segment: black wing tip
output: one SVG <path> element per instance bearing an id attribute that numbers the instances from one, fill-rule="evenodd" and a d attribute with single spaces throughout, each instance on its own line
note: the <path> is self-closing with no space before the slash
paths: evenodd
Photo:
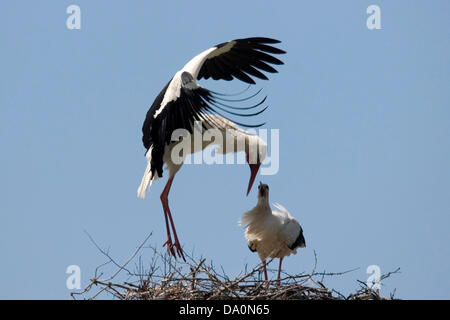
<path id="1" fill-rule="evenodd" d="M 249 37 L 247 38 L 242 38 L 231 40 L 215 45 L 214 47 L 219 48 L 229 43 L 230 42 L 243 42 L 257 44 L 278 44 L 282 42 L 282 41 L 277 39 L 265 37 Z M 286 51 L 283 50 L 278 48 L 274 48 L 278 51 L 276 54 L 286 54 Z"/>
<path id="2" fill-rule="evenodd" d="M 247 79 L 243 80 L 237 77 L 236 78 L 240 79 L 240 80 L 252 85 L 255 85 L 256 83 L 249 75 L 249 79 Z"/>
<path id="3" fill-rule="evenodd" d="M 303 231 L 301 230 L 299 235 L 295 241 L 291 246 L 288 247 L 292 250 L 293 250 L 300 247 L 301 248 L 302 248 L 306 247 L 306 243 L 305 239 L 303 235 Z"/>
<path id="4" fill-rule="evenodd" d="M 249 38 L 237 39 L 234 41 L 239 41 L 241 40 L 256 43 L 267 43 L 274 44 L 281 43 L 281 41 L 277 39 L 266 37 L 247 37 Z"/>
<path id="5" fill-rule="evenodd" d="M 240 42 L 245 42 L 255 44 L 262 44 L 260 45 L 269 44 L 278 44 L 282 42 L 282 41 L 276 39 L 263 37 L 252 37 L 250 38 L 246 38 L 233 40 L 233 41 Z M 268 45 L 265 47 L 271 48 L 277 52 L 272 52 L 270 53 L 277 54 L 284 54 L 288 53 L 284 50 L 274 47 L 268 46 Z"/>
<path id="6" fill-rule="evenodd" d="M 250 85 L 256 85 L 255 78 L 265 80 L 270 80 L 262 71 L 270 73 L 278 73 L 278 71 L 269 65 L 284 65 L 284 62 L 276 58 L 274 55 L 281 54 L 286 54 L 286 51 L 267 44 L 276 44 L 282 42 L 277 39 L 266 37 L 250 37 L 232 40 L 217 45 L 214 47 L 219 48 L 231 42 L 234 42 L 230 49 L 222 54 L 220 54 L 211 60 L 206 60 L 197 76 L 197 79 L 205 78 L 206 79 L 211 78 L 215 80 L 221 79 L 228 81 L 235 79 L 239 80 Z M 227 51 L 231 51 L 228 55 Z"/>

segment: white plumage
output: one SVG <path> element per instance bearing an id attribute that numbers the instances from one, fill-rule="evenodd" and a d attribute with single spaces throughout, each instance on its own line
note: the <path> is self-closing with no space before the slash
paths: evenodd
<path id="1" fill-rule="evenodd" d="M 273 204 L 278 211 L 272 211 L 269 202 L 269 187 L 265 184 L 260 183 L 258 190 L 258 203 L 254 208 L 244 214 L 238 224 L 245 226 L 245 236 L 248 242 L 249 250 L 257 252 L 264 265 L 265 280 L 268 280 L 266 268 L 266 258 L 280 258 L 278 274 L 278 281 L 280 281 L 282 259 L 287 256 L 297 253 L 297 248 L 306 246 L 302 228 L 296 219 L 292 217 L 285 207 L 277 203 Z"/>
<path id="2" fill-rule="evenodd" d="M 266 157 L 267 151 L 267 143 L 257 135 L 250 134 L 241 129 L 233 122 L 218 115 L 207 115 L 214 123 L 214 127 L 208 122 L 203 123 L 207 130 L 212 129 L 217 130 L 218 136 L 223 137 L 223 141 L 212 139 L 209 141 L 202 140 L 202 144 L 195 144 L 193 135 L 188 136 L 191 140 L 189 144 L 191 148 L 186 154 L 182 154 L 181 158 L 185 158 L 190 155 L 203 150 L 212 145 L 216 146 L 216 152 L 219 154 L 225 154 L 237 152 L 245 152 L 248 156 L 248 161 L 250 165 L 262 163 Z M 138 197 L 144 199 L 146 195 L 147 190 L 155 180 L 159 178 L 156 172 L 152 176 L 151 169 L 151 162 L 152 146 L 146 154 L 148 163 L 141 182 L 138 188 Z M 166 147 L 163 158 L 163 161 L 166 165 L 169 172 L 169 176 L 172 177 L 179 171 L 183 164 L 183 160 L 180 164 L 174 163 L 171 155 L 173 150 L 177 145 L 177 143 L 173 143 Z M 194 127 L 193 132 L 199 130 L 199 127 Z M 249 152 L 254 149 L 256 152 Z M 249 188 L 252 186 L 249 184 Z"/>

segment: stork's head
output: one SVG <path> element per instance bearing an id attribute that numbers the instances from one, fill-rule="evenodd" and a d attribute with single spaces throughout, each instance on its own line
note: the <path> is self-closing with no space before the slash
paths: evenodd
<path id="1" fill-rule="evenodd" d="M 269 193 L 269 186 L 267 184 L 263 184 L 261 181 L 258 187 L 258 199 L 268 199 Z"/>
<path id="2" fill-rule="evenodd" d="M 262 139 L 257 136 L 251 136 L 248 140 L 248 148 L 246 148 L 246 159 L 250 167 L 251 173 L 248 186 L 247 195 L 248 195 L 251 189 L 255 179 L 260 167 L 266 156 L 267 150 L 267 145 Z"/>

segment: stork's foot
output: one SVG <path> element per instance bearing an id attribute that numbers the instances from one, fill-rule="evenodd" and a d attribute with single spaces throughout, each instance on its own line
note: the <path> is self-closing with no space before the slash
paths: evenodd
<path id="1" fill-rule="evenodd" d="M 179 242 L 177 238 L 175 240 L 174 246 L 179 257 L 181 257 L 184 261 L 185 263 L 186 261 L 184 254 L 184 253 Z"/>
<path id="2" fill-rule="evenodd" d="M 167 246 L 168 253 L 174 257 L 176 259 L 178 253 L 178 257 L 181 257 L 186 263 L 186 260 L 183 251 L 179 242 L 177 238 L 173 244 L 172 239 L 169 238 L 163 245 L 163 246 Z"/>
<path id="3" fill-rule="evenodd" d="M 171 239 L 169 238 L 163 245 L 163 246 L 167 246 L 168 253 L 176 258 L 175 249 L 174 251 L 174 246 Z"/>

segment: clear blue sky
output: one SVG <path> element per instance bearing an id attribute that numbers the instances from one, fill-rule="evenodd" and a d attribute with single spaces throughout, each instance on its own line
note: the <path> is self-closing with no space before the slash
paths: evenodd
<path id="1" fill-rule="evenodd" d="M 269 81 L 256 83 L 268 94 L 267 128 L 280 128 L 280 169 L 278 175 L 257 177 L 270 185 L 270 201 L 284 204 L 303 226 L 308 247 L 283 262 L 287 272 L 311 271 L 316 250 L 319 270 L 340 271 L 360 267 L 357 271 L 325 282 L 345 293 L 358 286 L 356 279 L 365 281 L 367 265 L 377 264 L 383 273 L 401 266 L 401 273 L 388 280 L 382 290 L 385 295 L 395 288 L 399 298 L 450 298 L 450 63 L 450 1 L 295 1 L 287 2 L 225 1 L 118 2 L 114 1 L 7 1 L 0 12 L 0 160 L 0 298 L 68 298 L 66 267 L 73 264 L 81 266 L 83 287 L 104 259 L 82 231 L 86 230 L 119 261 L 124 261 L 151 230 L 151 244 L 160 247 L 165 240 L 164 221 L 159 198 L 164 182 L 155 183 L 145 201 L 136 198 L 136 190 L 146 165 L 140 129 L 148 108 L 167 81 L 189 58 L 217 43 L 240 37 L 265 36 L 282 39 L 280 47 L 288 52 L 279 73 Z M 248 166 L 189 166 L 185 166 L 176 177 L 170 199 L 175 221 L 183 246 L 223 266 L 231 275 L 260 261 L 248 250 L 237 220 L 256 203 L 256 188 L 249 197 L 244 197 L 249 171 Z M 66 8 L 73 3 L 81 7 L 82 30 L 66 29 Z M 382 30 L 368 30 L 366 8 L 372 4 L 380 5 Z M 236 88 L 225 82 L 213 85 L 223 91 Z"/>

